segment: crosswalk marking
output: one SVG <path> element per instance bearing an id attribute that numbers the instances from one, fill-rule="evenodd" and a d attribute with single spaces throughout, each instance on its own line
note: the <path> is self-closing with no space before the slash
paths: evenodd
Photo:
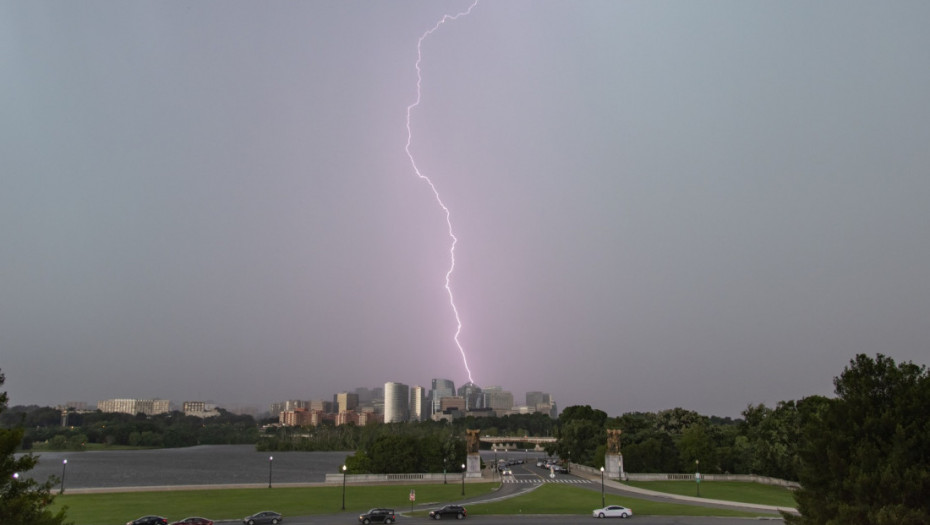
<path id="1" fill-rule="evenodd" d="M 541 479 L 539 478 L 527 479 L 506 478 L 501 481 L 504 483 L 519 483 L 528 484 L 551 483 L 581 484 L 588 484 L 593 482 L 591 480 L 583 479 L 566 479 L 562 478 L 552 479 Z"/>

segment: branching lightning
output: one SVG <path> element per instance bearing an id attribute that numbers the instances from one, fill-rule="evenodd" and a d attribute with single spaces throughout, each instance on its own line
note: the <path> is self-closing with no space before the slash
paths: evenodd
<path id="1" fill-rule="evenodd" d="M 431 189 L 437 202 L 444 212 L 449 236 L 451 240 L 450 252 L 450 266 L 445 276 L 445 288 L 449 298 L 449 302 L 455 318 L 457 326 L 453 339 L 460 352 L 470 382 L 474 383 L 471 372 L 469 368 L 465 351 L 459 339 L 462 328 L 462 322 L 454 298 L 451 286 L 451 277 L 455 267 L 455 248 L 458 240 L 453 231 L 450 211 L 442 200 L 438 191 L 431 179 L 420 171 L 410 150 L 412 140 L 411 121 L 411 111 L 421 103 L 421 86 L 422 76 L 421 72 L 422 50 L 423 41 L 447 22 L 468 15 L 478 5 L 478 0 L 474 1 L 466 10 L 453 15 L 446 14 L 430 29 L 421 35 L 417 42 L 417 59 L 415 65 L 417 74 L 416 93 L 416 101 L 407 107 L 406 117 L 407 139 L 405 150 L 415 173 L 419 178 L 427 183 Z"/>

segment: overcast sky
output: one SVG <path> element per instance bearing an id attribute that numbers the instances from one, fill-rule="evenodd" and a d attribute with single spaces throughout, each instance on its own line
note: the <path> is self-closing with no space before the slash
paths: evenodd
<path id="1" fill-rule="evenodd" d="M 522 404 L 526 390 L 548 390 L 560 407 L 585 403 L 612 414 L 679 407 L 735 418 L 748 405 L 833 393 L 832 381 L 857 353 L 884 353 L 899 361 L 930 362 L 930 30 L 930 3 L 853 1 L 483 1 L 467 15 L 442 25 L 422 42 L 422 102 L 411 111 L 411 152 L 448 207 L 457 242 L 451 286 L 463 325 L 460 338 L 476 384 L 504 386 Z M 456 322 L 444 286 L 451 246 L 443 211 L 406 156 L 406 108 L 417 100 L 417 40 L 444 16 L 467 10 L 470 1 L 338 2 L 57 2 L 0 0 L 0 362 L 11 404 L 50 404 L 134 396 L 265 406 L 274 400 L 330 398 L 336 392 L 393 381 L 427 386 L 435 376 L 466 382 L 465 365 L 453 339 Z"/>

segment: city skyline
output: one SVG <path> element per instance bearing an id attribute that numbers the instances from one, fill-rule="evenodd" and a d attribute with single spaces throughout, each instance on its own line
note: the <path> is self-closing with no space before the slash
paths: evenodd
<path id="1" fill-rule="evenodd" d="M 410 412 L 405 420 L 412 420 L 415 415 L 413 411 L 415 390 L 420 389 L 423 396 L 424 407 L 430 408 L 425 418 L 434 412 L 439 412 L 439 401 L 444 397 L 458 397 L 458 392 L 454 389 L 450 391 L 391 381 L 387 381 L 381 386 L 372 388 L 359 386 L 349 390 L 343 390 L 322 396 L 301 396 L 248 405 L 242 405 L 260 413 L 266 408 L 272 414 L 277 411 L 293 410 L 292 402 L 300 405 L 321 403 L 330 405 L 331 410 L 326 410 L 322 406 L 305 408 L 332 413 L 363 409 L 372 409 L 372 401 L 380 401 L 380 407 L 385 411 L 386 388 L 390 385 L 399 385 L 407 388 Z M 204 404 L 221 408 L 228 409 L 225 403 L 210 398 L 195 400 L 156 396 L 152 398 L 124 397 L 109 397 L 96 400 L 71 400 L 46 406 L 75 408 L 82 410 L 127 411 L 125 407 L 141 404 L 152 412 L 154 406 L 162 406 L 155 412 L 164 412 L 168 410 L 168 404 L 175 409 L 183 405 L 196 404 L 202 412 Z M 526 391 L 523 404 L 517 404 L 513 393 L 499 385 L 491 385 L 482 389 L 486 394 L 502 392 L 510 394 L 511 404 L 506 407 L 480 407 L 508 409 L 522 407 L 533 407 L 538 404 L 555 404 L 554 397 L 549 392 L 533 391 Z M 436 385 L 438 381 L 454 382 L 444 378 L 433 378 L 429 384 Z M 372 397 L 362 398 L 362 390 Z M 466 382 L 465 385 L 478 386 Z M 101 408 L 104 404 L 108 408 Z"/>
<path id="2" fill-rule="evenodd" d="M 851 0 L 698 3 L 523 0 L 478 3 L 466 17 L 447 19 L 472 7 L 472 0 L 388 2 L 56 2 L 0 2 L 0 115 L 0 364 L 11 403 L 49 405 L 117 396 L 207 399 L 238 406 L 334 392 L 348 384 L 376 385 L 388 379 L 413 385 L 435 376 L 525 391 L 552 391 L 560 406 L 589 405 L 611 414 L 674 408 L 736 418 L 748 406 L 833 394 L 833 379 L 859 353 L 926 364 L 930 319 L 930 205 L 930 104 L 930 71 L 923 56 L 930 45 L 930 3 Z M 444 212 L 415 170 L 432 180 L 455 225 L 455 271 L 451 277 L 469 371 L 456 344 L 457 320 L 449 305 L 450 236 Z"/>

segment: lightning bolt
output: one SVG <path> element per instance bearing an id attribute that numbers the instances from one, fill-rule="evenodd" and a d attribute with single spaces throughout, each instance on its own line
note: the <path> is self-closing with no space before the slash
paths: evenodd
<path id="1" fill-rule="evenodd" d="M 422 56 L 422 42 L 446 23 L 468 15 L 478 5 L 478 0 L 474 0 L 466 10 L 453 15 L 446 14 L 431 28 L 422 34 L 417 41 L 417 59 L 415 65 L 417 74 L 416 93 L 416 100 L 407 107 L 406 116 L 407 139 L 405 150 L 415 173 L 419 178 L 427 183 L 431 189 L 437 202 L 444 212 L 449 236 L 451 240 L 450 252 L 450 265 L 445 277 L 445 287 L 457 325 L 453 339 L 461 355 L 468 376 L 469 382 L 474 383 L 471 372 L 469 368 L 465 351 L 459 339 L 463 326 L 455 302 L 451 284 L 451 277 L 455 268 L 455 248 L 458 240 L 453 231 L 450 211 L 441 198 L 437 189 L 431 179 L 420 171 L 410 150 L 412 140 L 411 121 L 411 111 L 420 104 L 422 76 L 421 68 Z"/>

